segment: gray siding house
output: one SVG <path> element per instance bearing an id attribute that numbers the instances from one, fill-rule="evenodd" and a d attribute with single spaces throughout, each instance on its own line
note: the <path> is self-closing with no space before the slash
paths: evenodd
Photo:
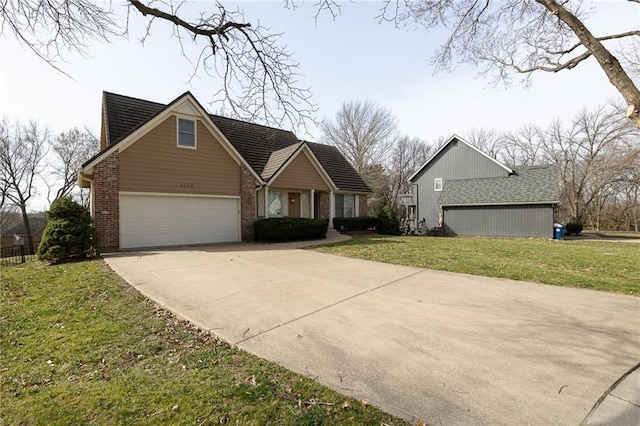
<path id="1" fill-rule="evenodd" d="M 559 181 L 557 165 L 508 167 L 482 152 L 454 134 L 410 179 L 413 186 L 414 203 L 417 207 L 416 218 L 424 221 L 428 228 L 438 227 L 441 217 L 444 235 L 520 236 L 535 237 L 553 237 L 554 208 L 559 201 Z"/>

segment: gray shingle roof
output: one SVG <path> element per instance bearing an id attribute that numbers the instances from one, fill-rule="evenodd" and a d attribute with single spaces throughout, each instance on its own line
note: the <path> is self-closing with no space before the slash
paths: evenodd
<path id="1" fill-rule="evenodd" d="M 166 105 L 158 103 L 146 101 L 122 95 L 107 92 L 103 92 L 103 107 L 106 115 L 107 145 L 111 145 L 118 142 L 164 109 Z"/>
<path id="2" fill-rule="evenodd" d="M 256 173 L 268 180 L 289 157 L 283 158 L 286 153 L 292 154 L 301 142 L 293 132 L 215 115 L 208 114 L 213 122 Z M 103 107 L 106 121 L 107 141 L 107 148 L 118 143 L 142 125 L 163 111 L 168 105 L 103 91 Z M 316 143 L 306 142 L 331 179 L 341 191 L 347 191 L 372 193 L 370 188 L 335 147 Z M 100 153 L 89 160 L 85 165 L 100 155 Z"/>
<path id="3" fill-rule="evenodd" d="M 32 236 L 36 234 L 44 228 L 47 224 L 48 220 L 45 214 L 28 214 Z M 19 221 L 16 225 L 7 230 L 1 235 L 6 236 L 12 236 L 15 234 L 22 235 L 26 235 L 26 229 L 23 221 L 20 215 Z"/>
<path id="4" fill-rule="evenodd" d="M 484 178 L 446 181 L 438 202 L 442 206 L 466 205 L 517 204 L 548 203 L 559 203 L 559 176 L 557 164 L 550 165 L 513 167 L 514 174 L 506 177 Z"/>
<path id="5" fill-rule="evenodd" d="M 312 142 L 306 142 L 315 156 L 340 190 L 345 191 L 362 192 L 369 193 L 373 192 L 342 154 L 338 150 L 336 147 Z"/>
<path id="6" fill-rule="evenodd" d="M 296 145 L 300 142 L 294 133 L 287 131 L 215 115 L 210 115 L 213 122 L 257 173 L 261 175 L 272 153 L 292 145 Z"/>

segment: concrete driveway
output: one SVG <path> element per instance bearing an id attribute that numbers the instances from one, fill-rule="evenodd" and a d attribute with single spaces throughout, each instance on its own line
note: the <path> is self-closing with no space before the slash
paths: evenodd
<path id="1" fill-rule="evenodd" d="M 455 425 L 494 424 L 579 424 L 608 387 L 640 360 L 640 298 L 600 292 L 465 275 L 363 261 L 296 249 L 296 244 L 239 244 L 106 255 L 107 264 L 136 288 L 170 310 L 246 350 L 308 376 L 340 392 L 371 403 L 409 420 L 421 419 L 430 424 Z"/>

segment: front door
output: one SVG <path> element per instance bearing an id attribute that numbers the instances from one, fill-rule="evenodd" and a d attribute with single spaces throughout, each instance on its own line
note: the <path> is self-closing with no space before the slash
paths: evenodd
<path id="1" fill-rule="evenodd" d="M 289 217 L 300 217 L 300 211 L 301 213 L 300 204 L 300 193 L 290 193 L 292 192 L 288 193 L 289 205 Z"/>

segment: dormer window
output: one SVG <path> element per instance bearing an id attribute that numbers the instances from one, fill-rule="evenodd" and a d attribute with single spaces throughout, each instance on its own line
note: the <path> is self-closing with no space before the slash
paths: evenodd
<path id="1" fill-rule="evenodd" d="M 178 118 L 177 141 L 177 146 L 180 147 L 195 149 L 196 147 L 196 124 L 195 120 L 184 119 L 182 118 Z"/>
<path id="2" fill-rule="evenodd" d="M 434 191 L 442 191 L 443 187 L 443 185 L 442 178 L 435 178 L 434 181 Z"/>

